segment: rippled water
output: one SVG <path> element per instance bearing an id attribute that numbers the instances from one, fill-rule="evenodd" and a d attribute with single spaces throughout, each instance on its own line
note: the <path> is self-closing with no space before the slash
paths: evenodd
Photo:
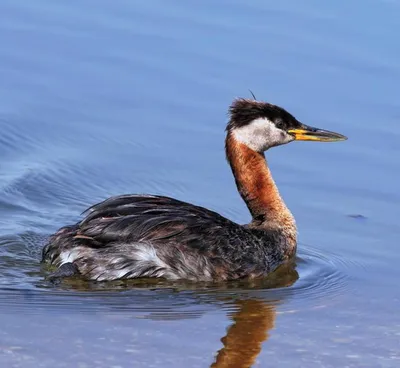
<path id="1" fill-rule="evenodd" d="M 400 4 L 396 1 L 277 2 L 256 0 L 184 2 L 180 1 L 119 2 L 89 1 L 72 2 L 5 0 L 0 5 L 0 365 L 6 367 L 268 367 L 397 367 L 400 363 L 399 219 L 399 103 L 400 49 L 398 45 Z M 340 144 L 295 143 L 268 151 L 268 159 L 283 196 L 298 222 L 300 243 L 295 268 L 284 268 L 266 280 L 220 284 L 172 283 L 148 280 L 97 284 L 73 279 L 54 287 L 45 280 L 46 270 L 39 264 L 42 241 L 60 226 L 77 220 L 87 206 L 112 195 L 126 193 L 159 193 L 203 205 L 243 224 L 250 219 L 245 206 L 241 201 L 224 158 L 223 143 L 227 108 L 234 96 L 250 97 L 250 88 L 257 97 L 283 106 L 305 123 L 343 133 L 350 139 Z"/>

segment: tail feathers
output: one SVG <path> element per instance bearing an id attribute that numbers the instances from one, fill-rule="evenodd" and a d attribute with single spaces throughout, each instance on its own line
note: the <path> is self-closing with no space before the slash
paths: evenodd
<path id="1" fill-rule="evenodd" d="M 47 244 L 43 247 L 42 254 L 42 262 L 46 262 L 53 263 L 63 249 L 68 248 L 73 246 L 73 242 L 72 242 L 74 238 L 77 234 L 78 227 L 76 224 L 71 226 L 67 226 L 60 229 L 48 239 Z"/>

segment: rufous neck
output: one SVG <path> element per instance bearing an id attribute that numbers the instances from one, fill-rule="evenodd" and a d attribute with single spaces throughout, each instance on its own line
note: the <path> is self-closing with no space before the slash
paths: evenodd
<path id="1" fill-rule="evenodd" d="M 239 193 L 245 202 L 253 218 L 253 223 L 258 223 L 281 224 L 284 226 L 291 226 L 295 228 L 294 218 L 282 199 L 278 190 L 266 161 L 264 154 L 253 150 L 244 144 L 236 140 L 232 133 L 228 133 L 226 140 L 226 154 L 234 176 Z"/>

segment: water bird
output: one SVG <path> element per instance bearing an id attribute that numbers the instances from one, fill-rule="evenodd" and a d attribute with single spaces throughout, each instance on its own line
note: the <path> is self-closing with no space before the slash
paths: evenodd
<path id="1" fill-rule="evenodd" d="M 101 281 L 138 278 L 164 278 L 169 280 L 220 281 L 264 277 L 295 257 L 297 245 L 297 229 L 294 217 L 282 199 L 267 164 L 264 152 L 273 147 L 297 141 L 333 142 L 346 140 L 345 135 L 305 125 L 284 109 L 276 105 L 254 99 L 236 98 L 229 108 L 229 120 L 226 127 L 225 149 L 227 160 L 231 168 L 238 191 L 247 206 L 252 218 L 251 222 L 243 225 L 234 222 L 209 209 L 165 196 L 141 194 L 130 194 L 111 197 L 87 209 L 82 220 L 75 224 L 61 228 L 49 238 L 43 249 L 42 261 L 56 267 L 48 278 L 57 279 L 76 275 L 91 280 Z"/>

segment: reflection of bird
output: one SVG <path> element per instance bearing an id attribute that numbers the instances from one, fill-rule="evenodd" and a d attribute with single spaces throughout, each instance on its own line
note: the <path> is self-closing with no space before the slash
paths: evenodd
<path id="1" fill-rule="evenodd" d="M 110 198 L 92 207 L 84 219 L 77 224 L 62 228 L 52 236 L 43 251 L 43 260 L 60 268 L 52 276 L 59 277 L 80 274 L 89 279 L 98 280 L 107 280 L 146 277 L 161 277 L 169 279 L 210 280 L 228 280 L 248 277 L 252 278 L 267 275 L 296 253 L 296 225 L 293 217 L 280 196 L 265 159 L 263 152 L 272 147 L 296 140 L 323 141 L 337 141 L 347 139 L 342 135 L 304 125 L 282 108 L 268 103 L 238 98 L 230 107 L 230 119 L 227 127 L 226 152 L 238 189 L 252 216 L 251 223 L 241 226 L 210 210 L 167 197 L 148 195 L 124 195 Z"/>
<path id="2" fill-rule="evenodd" d="M 238 309 L 229 317 L 233 320 L 233 324 L 228 328 L 226 335 L 221 340 L 224 346 L 218 353 L 213 364 L 209 368 L 250 368 L 254 363 L 261 350 L 263 342 L 268 339 L 270 330 L 274 328 L 274 324 L 276 315 L 276 306 L 282 302 L 282 296 L 274 295 L 272 290 L 269 289 L 269 299 L 265 301 L 265 295 L 261 299 L 239 299 L 235 303 Z M 261 280 L 269 280 L 269 284 L 263 286 L 269 288 L 287 288 L 295 283 L 299 276 L 296 270 L 289 263 L 284 266 L 279 268 L 279 270 L 269 277 Z M 235 295 L 240 295 L 240 288 Z M 262 281 L 260 280 L 251 280 L 254 281 Z"/>
<path id="3" fill-rule="evenodd" d="M 229 327 L 226 334 L 221 340 L 224 346 L 218 353 L 214 363 L 209 367 L 214 368 L 248 368 L 253 365 L 262 348 L 262 344 L 268 337 L 268 332 L 273 328 L 276 314 L 275 307 L 258 300 L 244 300 L 237 302 L 239 310 L 231 316 L 234 323 Z"/>

